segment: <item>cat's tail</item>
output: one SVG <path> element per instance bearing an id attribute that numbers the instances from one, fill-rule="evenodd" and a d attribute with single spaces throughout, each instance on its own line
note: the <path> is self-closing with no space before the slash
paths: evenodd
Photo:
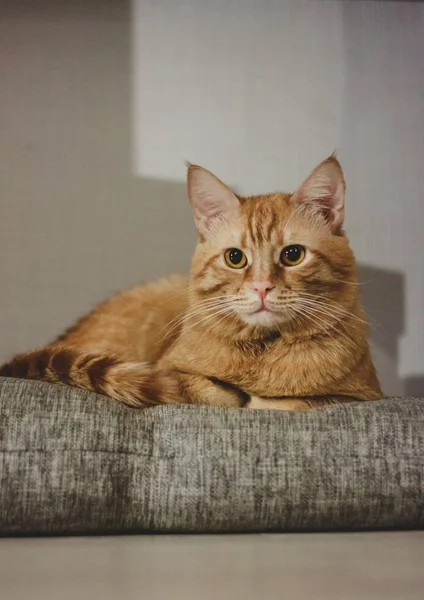
<path id="1" fill-rule="evenodd" d="M 177 381 L 171 374 L 161 371 L 155 371 L 148 363 L 124 362 L 113 356 L 82 353 L 74 349 L 61 345 L 52 345 L 27 353 L 18 355 L 0 367 L 0 376 L 45 381 L 55 383 L 62 383 L 78 387 L 109 396 L 130 406 L 137 407 L 150 406 L 162 403 L 170 403 L 181 402 Z"/>

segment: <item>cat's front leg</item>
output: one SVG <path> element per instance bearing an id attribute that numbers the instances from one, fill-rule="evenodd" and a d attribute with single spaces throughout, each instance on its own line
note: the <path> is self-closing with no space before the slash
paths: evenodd
<path id="1" fill-rule="evenodd" d="M 263 398 L 256 396 L 251 396 L 249 401 L 248 401 L 245 408 L 252 409 L 262 409 L 294 411 L 307 410 L 311 408 L 304 400 L 296 399 L 271 399 Z"/>
<path id="2" fill-rule="evenodd" d="M 182 402 L 192 404 L 234 407 L 244 407 L 249 396 L 237 388 L 220 380 L 187 373 L 178 372 L 174 372 L 174 377 L 178 378 L 178 383 L 181 396 Z"/>
<path id="3" fill-rule="evenodd" d="M 263 398 L 255 396 L 251 396 L 245 407 L 251 409 L 267 409 L 274 410 L 297 411 L 304 411 L 322 407 L 327 405 L 348 403 L 353 402 L 357 399 L 354 398 L 337 396 L 325 396 L 318 398 L 310 398 L 306 399 L 296 398 L 283 398 L 279 399 Z"/>

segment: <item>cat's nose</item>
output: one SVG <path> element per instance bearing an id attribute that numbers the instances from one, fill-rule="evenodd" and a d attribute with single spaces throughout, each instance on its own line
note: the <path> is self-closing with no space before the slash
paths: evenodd
<path id="1" fill-rule="evenodd" d="M 262 301 L 262 303 L 265 299 L 265 298 L 269 291 L 270 291 L 275 287 L 268 281 L 263 281 L 259 282 L 252 282 L 252 286 L 255 291 L 257 291 Z"/>

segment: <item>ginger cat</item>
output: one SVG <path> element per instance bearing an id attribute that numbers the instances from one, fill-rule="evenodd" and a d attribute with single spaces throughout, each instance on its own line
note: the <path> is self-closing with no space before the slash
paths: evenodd
<path id="1" fill-rule="evenodd" d="M 0 368 L 0 375 L 63 383 L 99 392 L 134 407 L 142 407 L 165 403 L 183 403 L 290 410 L 304 410 L 329 403 L 380 399 L 382 395 L 367 341 L 368 328 L 359 299 L 354 256 L 342 227 L 345 201 L 345 182 L 341 167 L 334 155 L 318 165 L 294 194 L 279 193 L 241 198 L 211 173 L 199 166 L 188 165 L 188 193 L 198 234 L 198 242 L 193 258 L 189 277 L 176 276 L 139 286 L 119 294 L 99 305 L 56 340 L 43 348 L 17 356 Z"/>

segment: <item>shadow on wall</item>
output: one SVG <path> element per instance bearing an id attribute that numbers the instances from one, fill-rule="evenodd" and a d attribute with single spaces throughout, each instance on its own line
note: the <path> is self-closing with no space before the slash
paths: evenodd
<path id="1" fill-rule="evenodd" d="M 374 360 L 382 385 L 384 393 L 388 395 L 402 395 L 404 386 L 398 372 L 399 356 L 399 339 L 404 329 L 404 278 L 401 273 L 359 264 L 358 269 L 358 279 L 361 285 L 360 290 L 364 306 L 370 325 L 370 340 Z"/>
<path id="2" fill-rule="evenodd" d="M 370 338 L 375 364 L 381 379 L 384 383 L 383 390 L 388 395 L 424 396 L 424 375 L 419 375 L 402 379 L 399 374 L 399 341 L 405 327 L 405 292 L 404 275 L 398 272 L 358 264 L 358 278 L 361 285 L 361 294 L 367 316 L 370 323 Z"/>
<path id="3" fill-rule="evenodd" d="M 43 0 L 35 4 L 29 0 L 18 2 L 6 1 L 2 7 L 4 56 L 0 66 L 0 93 L 4 126 L 0 131 L 1 196 L 0 251 L 0 280 L 6 293 L 0 294 L 0 363 L 11 355 L 47 343 L 95 304 L 116 291 L 174 271 L 187 271 L 196 238 L 184 184 L 135 178 L 131 170 L 131 47 L 130 2 Z"/>
<path id="4" fill-rule="evenodd" d="M 404 383 L 404 395 L 414 397 L 424 397 L 424 375 L 419 376 L 414 376 L 405 378 Z"/>
<path id="5" fill-rule="evenodd" d="M 405 324 L 404 313 L 404 277 L 401 273 L 384 269 L 358 264 L 358 279 L 361 285 L 360 289 L 362 298 L 371 327 L 370 333 L 371 339 L 378 347 L 383 348 L 392 359 L 397 361 L 398 355 L 398 340 L 404 329 Z"/>

